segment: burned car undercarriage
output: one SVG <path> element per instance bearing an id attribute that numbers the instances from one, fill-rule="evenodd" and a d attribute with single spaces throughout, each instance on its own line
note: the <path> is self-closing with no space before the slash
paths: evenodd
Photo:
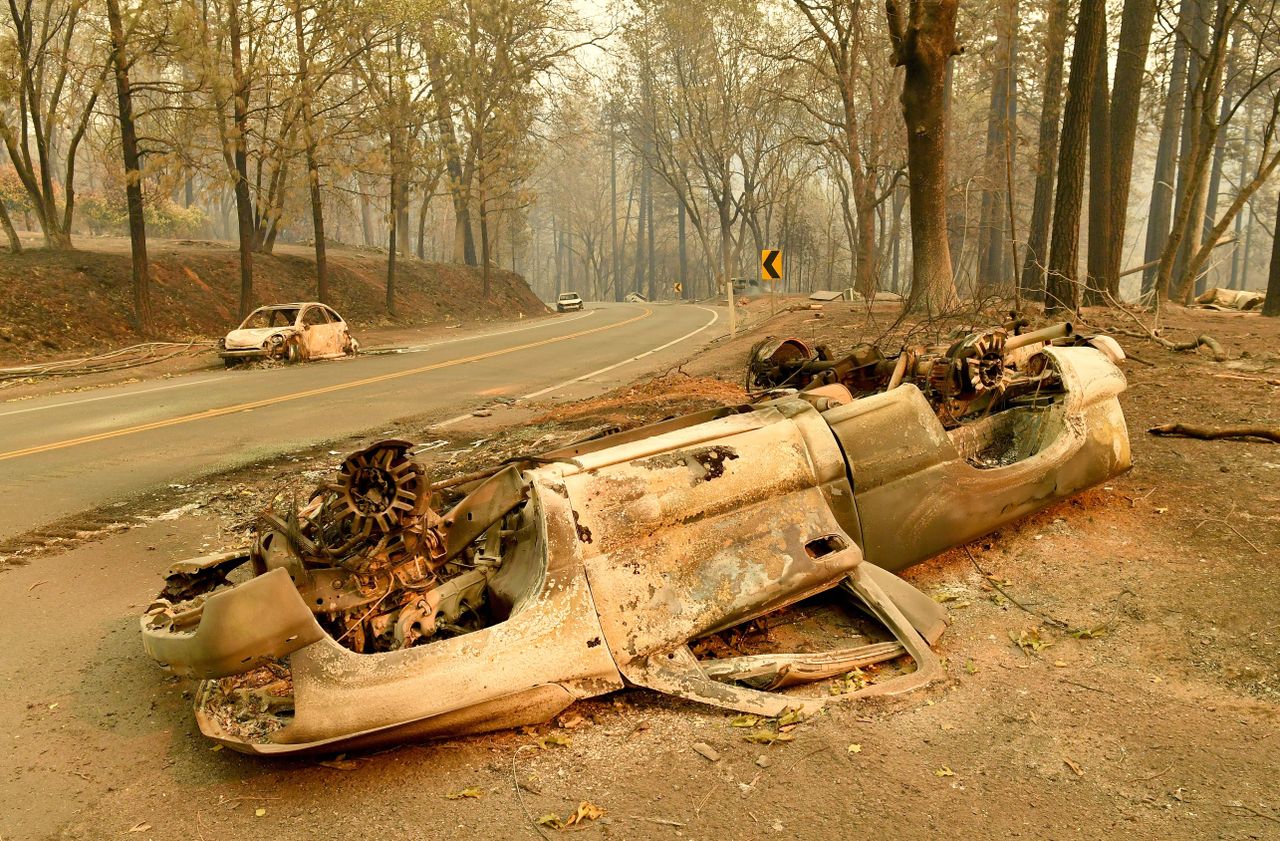
<path id="1" fill-rule="evenodd" d="M 386 440 L 349 456 L 308 498 L 262 513 L 252 547 L 175 564 L 141 621 L 147 653 L 179 674 L 203 679 L 194 706 L 203 733 L 237 750 L 265 754 L 335 751 L 408 739 L 461 735 L 548 720 L 574 701 L 635 685 L 732 710 L 770 715 L 851 698 L 908 691 L 934 680 L 942 670 L 931 649 L 949 621 L 941 607 L 893 573 L 1127 470 L 1129 442 L 1117 396 L 1124 388 L 1119 346 L 1073 336 L 1068 324 L 1020 337 L 1002 329 L 969 333 L 942 347 L 909 349 L 890 359 L 864 346 L 839 360 L 791 339 L 754 348 L 748 377 L 766 394 L 755 404 L 714 409 L 520 458 L 485 471 L 434 483 L 409 441 Z M 846 647 L 752 653 L 706 643 L 787 607 L 831 598 L 869 614 L 888 632 Z M 799 694 L 789 689 L 909 658 L 914 664 L 821 695 Z"/>

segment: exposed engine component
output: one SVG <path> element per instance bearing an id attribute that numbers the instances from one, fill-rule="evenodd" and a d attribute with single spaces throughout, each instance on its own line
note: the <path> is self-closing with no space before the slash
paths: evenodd
<path id="1" fill-rule="evenodd" d="M 499 488 L 497 504 L 480 513 L 467 510 L 467 525 L 473 529 L 450 549 L 452 520 L 437 513 L 431 506 L 431 490 L 425 467 L 411 455 L 409 442 L 388 439 L 352 454 L 343 461 L 333 481 L 320 483 L 307 504 L 295 513 L 263 512 L 249 557 L 258 576 L 281 567 L 287 571 L 322 627 L 343 645 L 357 652 L 387 651 L 408 647 L 441 634 L 465 633 L 485 624 L 486 583 L 502 563 L 503 543 L 499 520 L 522 500 L 522 494 L 503 493 L 496 477 L 479 485 Z"/>
<path id="2" fill-rule="evenodd" d="M 962 334 L 947 345 L 910 347 L 891 357 L 872 344 L 860 344 L 837 359 L 825 345 L 811 351 L 801 339 L 766 340 L 753 347 L 747 370 L 747 388 L 767 392 L 785 389 L 829 395 L 831 386 L 844 386 L 852 399 L 889 390 L 907 381 L 919 387 L 948 428 L 975 414 L 989 412 L 1000 402 L 1042 389 L 1046 384 L 1044 368 L 1031 369 L 1027 363 L 1035 356 L 1018 350 L 1055 341 L 1088 342 L 1076 338 L 1072 324 L 1062 323 L 1029 333 L 1016 333 L 1025 323 L 1025 319 L 1014 319 L 1001 327 Z"/>
<path id="3" fill-rule="evenodd" d="M 338 501 L 330 508 L 338 522 L 350 521 L 349 531 L 368 535 L 374 527 L 386 533 L 401 525 L 408 516 L 419 514 L 425 508 L 427 492 L 424 467 L 408 455 L 409 441 L 386 441 L 351 455 L 342 463 L 337 480 Z"/>

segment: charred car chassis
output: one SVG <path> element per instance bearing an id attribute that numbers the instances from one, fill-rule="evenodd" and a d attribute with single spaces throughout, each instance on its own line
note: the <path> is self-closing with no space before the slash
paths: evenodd
<path id="1" fill-rule="evenodd" d="M 1117 398 L 1126 385 L 1113 346 L 1093 346 L 1061 327 L 1022 341 L 999 329 L 860 366 L 860 377 L 809 376 L 801 389 L 775 391 L 756 404 L 716 409 L 566 447 L 434 485 L 407 441 L 385 441 L 354 454 L 296 510 L 263 514 L 253 547 L 173 565 L 161 595 L 140 619 L 146 652 L 175 672 L 203 679 L 194 706 L 202 733 L 237 750 L 268 755 L 345 750 L 404 740 L 467 734 L 545 721 L 577 700 L 635 685 L 732 710 L 771 715 L 857 697 L 905 692 L 935 680 L 941 668 L 930 647 L 947 627 L 945 611 L 894 573 L 1118 474 L 1130 465 L 1127 431 Z M 699 660 L 690 644 L 827 591 L 843 594 L 882 623 L 893 639 L 817 653 L 768 653 Z M 915 670 L 844 694 L 798 695 L 785 689 L 905 656 L 915 662 Z M 751 364 L 760 385 L 774 388 L 762 358 L 785 380 L 814 356 L 805 347 L 757 348 Z"/>

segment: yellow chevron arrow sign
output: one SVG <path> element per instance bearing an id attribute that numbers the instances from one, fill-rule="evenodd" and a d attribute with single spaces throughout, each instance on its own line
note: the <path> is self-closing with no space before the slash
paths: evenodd
<path id="1" fill-rule="evenodd" d="M 775 249 L 767 249 L 761 251 L 761 280 L 766 280 L 775 281 L 781 279 L 782 275 L 782 271 L 781 260 L 782 254 L 781 250 Z"/>

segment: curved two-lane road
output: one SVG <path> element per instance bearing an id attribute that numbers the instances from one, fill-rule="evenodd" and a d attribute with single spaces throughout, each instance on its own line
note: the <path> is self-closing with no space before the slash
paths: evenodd
<path id="1" fill-rule="evenodd" d="M 12 537 L 76 512 L 105 505 L 160 486 L 351 435 L 392 429 L 399 419 L 422 416 L 450 418 L 496 397 L 521 398 L 542 396 L 585 380 L 597 391 L 640 374 L 646 365 L 667 360 L 716 335 L 717 313 L 705 307 L 674 305 L 605 305 L 565 317 L 429 345 L 409 353 L 361 356 L 355 359 L 293 367 L 202 373 L 169 381 L 118 386 L 75 395 L 64 395 L 0 404 L 0 539 Z"/>

